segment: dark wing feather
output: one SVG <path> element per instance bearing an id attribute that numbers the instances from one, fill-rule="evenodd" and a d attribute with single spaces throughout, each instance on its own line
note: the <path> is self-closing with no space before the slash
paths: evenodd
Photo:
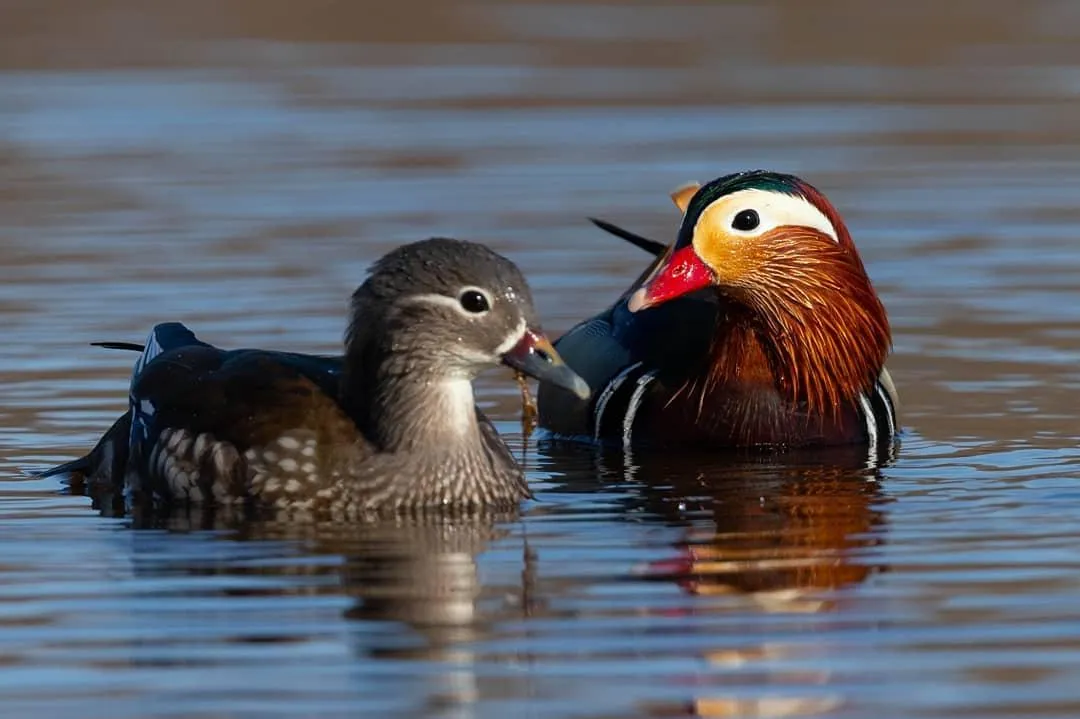
<path id="1" fill-rule="evenodd" d="M 138 362 L 134 374 L 138 374 L 140 364 L 145 364 L 163 351 L 192 346 L 211 348 L 212 346 L 198 339 L 193 332 L 181 323 L 159 323 L 154 327 L 149 336 L 146 344 L 121 341 L 108 341 L 92 342 L 90 345 L 110 349 L 139 352 L 147 355 Z M 341 372 L 343 357 L 339 355 L 313 355 L 285 352 L 274 352 L 269 353 L 283 358 L 309 376 L 336 375 Z M 237 350 L 236 352 L 253 351 L 251 350 Z"/>
<path id="2" fill-rule="evenodd" d="M 254 350 L 223 351 L 217 348 L 196 346 L 167 351 L 153 360 L 134 382 L 133 398 L 138 401 L 149 401 L 153 406 L 153 422 L 156 430 L 183 428 L 197 433 L 210 432 L 220 440 L 233 443 L 239 450 L 276 439 L 283 429 L 296 426 L 310 426 L 311 414 L 334 410 L 333 414 L 339 414 L 336 399 L 339 377 L 337 373 L 322 370 L 317 361 L 305 362 L 308 358 L 282 353 Z"/>
<path id="3" fill-rule="evenodd" d="M 632 244 L 637 247 L 646 251 L 655 256 L 660 256 L 666 251 L 667 245 L 644 237 L 601 219 L 593 218 L 588 218 L 592 223 L 601 229 Z"/>
<path id="4" fill-rule="evenodd" d="M 198 339 L 190 329 L 178 322 L 156 324 L 149 335 L 134 366 L 131 386 L 132 444 L 152 442 L 166 429 L 183 429 L 193 433 L 211 433 L 220 440 L 232 443 L 241 451 L 274 430 L 267 423 L 294 423 L 315 405 L 328 414 L 336 413 L 342 357 L 326 357 L 250 349 L 224 351 Z M 133 349 L 138 345 L 126 343 L 101 343 L 118 348 Z M 143 445 L 144 455 L 151 448 Z"/>
<path id="5" fill-rule="evenodd" d="M 132 389 L 133 426 L 132 455 L 141 487 L 156 495 L 200 500 L 208 497 L 241 499 L 257 493 L 266 501 L 302 499 L 318 490 L 318 478 L 334 476 L 344 447 L 351 453 L 349 461 L 361 461 L 373 451 L 355 424 L 337 402 L 338 373 L 326 370 L 333 360 L 259 350 L 224 351 L 205 345 L 168 350 L 155 358 L 134 381 Z"/>
<path id="6" fill-rule="evenodd" d="M 104 341 L 102 342 L 92 342 L 91 345 L 108 349 L 128 350 L 143 353 L 145 346 L 142 344 L 118 341 Z"/>
<path id="7" fill-rule="evenodd" d="M 590 413 L 599 391 L 624 368 L 633 362 L 630 352 L 613 333 L 611 310 L 579 324 L 560 337 L 555 346 L 563 360 L 595 390 L 589 400 L 582 400 L 572 393 L 545 383 L 539 383 L 537 398 L 540 425 L 552 431 L 566 435 L 578 435 L 590 433 L 591 422 Z"/>

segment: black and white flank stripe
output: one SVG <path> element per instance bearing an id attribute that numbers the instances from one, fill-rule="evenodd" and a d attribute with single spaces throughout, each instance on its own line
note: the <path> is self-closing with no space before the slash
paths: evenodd
<path id="1" fill-rule="evenodd" d="M 869 455 L 874 456 L 879 450 L 890 446 L 898 432 L 897 419 L 898 402 L 895 387 L 887 370 L 883 369 L 879 377 L 870 390 L 859 395 L 858 399 L 860 415 L 865 424 Z"/>
<path id="2" fill-rule="evenodd" d="M 614 377 L 595 398 L 592 415 L 592 430 L 594 439 L 599 440 L 604 437 L 620 436 L 624 447 L 630 448 L 633 440 L 634 423 L 649 386 L 656 376 L 656 371 L 647 369 L 642 362 L 637 362 L 625 368 Z"/>

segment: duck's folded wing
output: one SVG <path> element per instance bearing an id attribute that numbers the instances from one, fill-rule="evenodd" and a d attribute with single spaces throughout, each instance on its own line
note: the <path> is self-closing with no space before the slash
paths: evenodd
<path id="1" fill-rule="evenodd" d="M 220 501 L 243 498 L 253 493 L 274 494 L 298 482 L 310 486 L 320 471 L 320 447 L 352 443 L 359 437 L 358 430 L 336 402 L 337 375 L 316 371 L 282 353 L 248 350 L 226 352 L 202 345 L 170 350 L 155 358 L 133 382 L 132 459 L 143 487 L 158 495 L 203 500 L 212 497 Z"/>
<path id="2" fill-rule="evenodd" d="M 633 362 L 630 352 L 614 335 L 610 314 L 606 313 L 578 324 L 561 337 L 554 345 L 566 363 L 594 389 L 591 397 L 583 400 L 572 393 L 546 383 L 540 383 L 537 398 L 540 426 L 561 435 L 576 435 L 591 434 L 593 408 L 599 392 L 615 377 Z"/>

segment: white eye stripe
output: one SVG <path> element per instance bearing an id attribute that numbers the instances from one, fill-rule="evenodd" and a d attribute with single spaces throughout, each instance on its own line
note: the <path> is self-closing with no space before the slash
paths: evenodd
<path id="1" fill-rule="evenodd" d="M 407 296 L 400 301 L 405 304 L 410 304 L 420 302 L 441 305 L 452 308 L 461 315 L 471 318 L 481 317 L 487 313 L 494 304 L 491 294 L 482 288 L 471 286 L 462 287 L 456 298 L 436 293 L 424 293 Z M 474 291 L 480 293 L 487 301 L 489 309 L 482 312 L 472 312 L 463 308 L 460 297 L 467 291 Z"/>
<path id="2" fill-rule="evenodd" d="M 446 306 L 464 314 L 466 314 L 458 299 L 444 295 L 435 293 L 425 293 L 407 296 L 401 299 L 401 304 L 428 303 Z"/>
<path id="3" fill-rule="evenodd" d="M 697 221 L 694 232 L 703 227 L 711 227 L 717 232 L 740 237 L 757 237 L 779 227 L 787 226 L 812 228 L 840 243 L 836 229 L 823 212 L 802 197 L 757 189 L 746 189 L 722 197 L 711 204 L 702 212 Z M 738 230 L 733 225 L 736 216 L 747 210 L 753 210 L 758 214 L 759 224 L 751 230 Z"/>

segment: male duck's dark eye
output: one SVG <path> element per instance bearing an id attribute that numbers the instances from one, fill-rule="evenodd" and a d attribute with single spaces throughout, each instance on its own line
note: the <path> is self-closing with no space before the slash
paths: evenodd
<path id="1" fill-rule="evenodd" d="M 760 225 L 760 219 L 758 214 L 755 210 L 749 209 L 738 212 L 732 220 L 732 228 L 741 231 L 750 231 L 756 228 Z"/>
<path id="2" fill-rule="evenodd" d="M 488 311 L 490 307 L 487 297 L 482 292 L 475 290 L 467 290 L 461 294 L 459 300 L 461 305 L 467 312 L 479 314 Z"/>

